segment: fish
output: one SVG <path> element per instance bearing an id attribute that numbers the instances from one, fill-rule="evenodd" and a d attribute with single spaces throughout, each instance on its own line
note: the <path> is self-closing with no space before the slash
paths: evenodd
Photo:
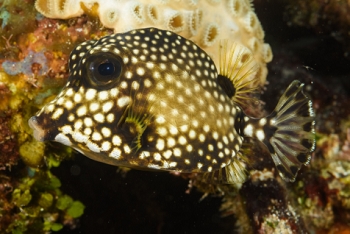
<path id="1" fill-rule="evenodd" d="M 55 141 L 73 148 L 82 154 L 94 160 L 111 165 L 140 169 L 172 171 L 182 173 L 198 173 L 204 175 L 212 181 L 223 183 L 241 183 L 246 177 L 246 165 L 250 155 L 244 155 L 244 138 L 253 138 L 263 143 L 269 152 L 281 177 L 287 181 L 294 181 L 299 169 L 310 161 L 311 154 L 315 149 L 315 116 L 311 100 L 303 91 L 304 84 L 298 81 L 293 81 L 283 94 L 273 112 L 264 118 L 256 119 L 245 114 L 240 104 L 244 98 L 246 92 L 255 90 L 249 87 L 251 80 L 241 78 L 254 75 L 255 67 L 249 65 L 249 58 L 239 66 L 239 60 L 243 55 L 237 47 L 223 43 L 220 48 L 221 64 L 219 70 L 208 54 L 192 41 L 170 31 L 153 28 L 143 28 L 106 36 L 98 40 L 91 40 L 81 43 L 71 52 L 68 64 L 70 74 L 66 84 L 56 98 L 47 104 L 36 114 L 29 119 L 28 124 L 33 130 L 34 138 L 39 141 Z"/>

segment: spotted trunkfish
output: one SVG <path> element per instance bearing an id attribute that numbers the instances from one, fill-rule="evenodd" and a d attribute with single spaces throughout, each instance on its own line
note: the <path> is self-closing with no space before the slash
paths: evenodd
<path id="1" fill-rule="evenodd" d="M 211 57 L 197 45 L 173 32 L 152 28 L 144 28 L 107 36 L 97 40 L 86 41 L 76 47 L 71 53 L 69 61 L 70 76 L 66 85 L 54 100 L 47 104 L 34 116 L 30 118 L 29 125 L 34 131 L 34 137 L 39 141 L 55 141 L 71 147 L 90 158 L 107 164 L 142 169 L 164 170 L 185 173 L 204 173 L 206 177 L 224 183 L 242 182 L 245 174 L 244 158 L 249 159 L 249 155 L 243 155 L 242 143 L 245 137 L 255 138 L 265 144 L 282 178 L 292 182 L 301 166 L 308 163 L 315 148 L 314 115 L 311 100 L 303 93 L 303 84 L 298 81 L 292 82 L 282 96 L 273 112 L 265 118 L 257 119 L 247 116 L 242 110 L 239 104 L 250 83 L 242 81 L 252 69 L 245 69 L 247 72 L 233 72 L 239 65 L 236 47 L 223 44 L 220 50 L 220 70 L 218 71 Z"/>

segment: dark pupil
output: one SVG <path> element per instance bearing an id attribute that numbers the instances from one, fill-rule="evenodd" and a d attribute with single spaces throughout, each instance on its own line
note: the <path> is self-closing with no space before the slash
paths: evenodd
<path id="1" fill-rule="evenodd" d="M 109 62 L 104 62 L 106 63 L 103 63 L 98 66 L 98 70 L 99 74 L 103 76 L 107 76 L 112 75 L 115 71 L 115 67 L 113 63 Z"/>

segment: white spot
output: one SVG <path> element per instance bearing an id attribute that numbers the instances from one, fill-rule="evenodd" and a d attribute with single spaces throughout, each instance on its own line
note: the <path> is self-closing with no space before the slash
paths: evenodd
<path id="1" fill-rule="evenodd" d="M 259 120 L 259 124 L 260 126 L 264 126 L 265 125 L 267 121 L 266 118 L 263 118 Z"/>
<path id="2" fill-rule="evenodd" d="M 196 135 L 196 132 L 194 130 L 190 130 L 189 135 L 189 136 L 191 139 L 195 139 Z"/>
<path id="3" fill-rule="evenodd" d="M 79 143 L 86 142 L 88 141 L 88 136 L 83 135 L 81 132 L 78 132 L 76 131 L 72 133 L 72 138 L 77 142 L 81 142 Z"/>
<path id="4" fill-rule="evenodd" d="M 124 149 L 125 153 L 130 154 L 131 150 L 131 148 L 129 146 L 125 144 L 124 147 Z"/>
<path id="5" fill-rule="evenodd" d="M 77 120 L 74 124 L 74 128 L 77 129 L 81 129 L 81 128 L 83 124 L 84 123 L 80 120 Z"/>
<path id="6" fill-rule="evenodd" d="M 101 134 L 97 132 L 94 132 L 92 135 L 92 140 L 96 141 L 100 141 L 102 138 Z"/>
<path id="7" fill-rule="evenodd" d="M 161 136 L 166 136 L 167 135 L 167 131 L 165 127 L 159 127 L 157 132 L 159 132 L 157 133 Z"/>
<path id="8" fill-rule="evenodd" d="M 187 132 L 188 130 L 188 125 L 182 125 L 181 127 L 180 125 L 180 130 L 183 132 Z"/>
<path id="9" fill-rule="evenodd" d="M 91 112 L 94 112 L 98 110 L 100 105 L 99 104 L 99 103 L 94 102 L 90 104 L 89 108 Z"/>
<path id="10" fill-rule="evenodd" d="M 203 167 L 203 164 L 201 163 L 197 163 L 198 170 L 199 169 Z"/>
<path id="11" fill-rule="evenodd" d="M 96 114 L 92 117 L 98 122 L 103 123 L 105 119 L 105 116 L 103 114 L 99 113 Z"/>
<path id="12" fill-rule="evenodd" d="M 144 82 L 145 87 L 149 88 L 150 86 L 151 88 L 152 83 L 149 79 L 145 79 Z"/>
<path id="13" fill-rule="evenodd" d="M 111 157 L 117 159 L 119 159 L 121 155 L 121 150 L 119 149 L 113 149 L 113 151 L 108 155 Z"/>
<path id="14" fill-rule="evenodd" d="M 113 145 L 120 146 L 122 142 L 121 138 L 119 136 L 115 135 L 114 137 L 113 135 L 112 141 Z"/>
<path id="15" fill-rule="evenodd" d="M 97 144 L 96 144 L 92 142 L 89 142 L 86 144 L 88 148 L 92 151 L 96 153 L 100 153 L 100 149 Z"/>
<path id="16" fill-rule="evenodd" d="M 82 98 L 82 95 L 80 93 L 76 93 L 74 96 L 74 102 L 78 103 L 81 102 Z"/>
<path id="17" fill-rule="evenodd" d="M 175 148 L 174 150 L 173 148 L 174 156 L 179 157 L 181 156 L 181 150 L 179 148 Z"/>
<path id="18" fill-rule="evenodd" d="M 172 151 L 170 150 L 168 150 L 164 152 L 163 155 L 164 158 L 169 159 L 172 155 Z"/>
<path id="19" fill-rule="evenodd" d="M 263 131 L 263 130 L 260 129 L 256 131 L 256 137 L 261 141 L 263 141 L 265 139 L 265 135 Z"/>
<path id="20" fill-rule="evenodd" d="M 75 118 L 74 114 L 71 113 L 68 117 L 68 121 L 72 122 L 76 119 Z"/>
<path id="21" fill-rule="evenodd" d="M 56 105 L 50 104 L 46 107 L 46 111 L 48 112 L 52 112 L 54 110 L 55 106 Z"/>
<path id="22" fill-rule="evenodd" d="M 112 97 L 116 97 L 119 93 L 118 89 L 116 88 L 112 88 L 110 91 L 111 98 Z"/>
<path id="23" fill-rule="evenodd" d="M 173 109 L 172 108 L 171 113 L 173 116 L 178 116 L 179 113 L 177 109 Z"/>
<path id="24" fill-rule="evenodd" d="M 91 127 L 93 124 L 93 122 L 91 118 L 87 117 L 88 118 L 84 118 L 84 123 L 86 127 Z"/>
<path id="25" fill-rule="evenodd" d="M 122 81 L 120 85 L 120 86 L 122 89 L 126 89 L 128 87 L 128 83 L 126 81 Z"/>
<path id="26" fill-rule="evenodd" d="M 107 141 L 106 141 L 102 143 L 101 149 L 102 151 L 106 151 L 110 150 L 111 146 L 111 143 Z"/>
<path id="27" fill-rule="evenodd" d="M 145 70 L 142 68 L 140 67 L 136 69 L 137 74 L 141 76 L 143 76 L 145 74 Z"/>
<path id="28" fill-rule="evenodd" d="M 156 161 L 160 161 L 161 159 L 161 155 L 159 153 L 155 153 L 153 156 Z"/>
<path id="29" fill-rule="evenodd" d="M 90 128 L 85 128 L 84 130 L 84 134 L 87 135 L 91 135 L 92 131 L 92 129 Z"/>
<path id="30" fill-rule="evenodd" d="M 250 124 L 248 124 L 244 129 L 244 134 L 247 136 L 252 137 L 253 135 L 253 126 Z"/>
<path id="31" fill-rule="evenodd" d="M 155 164 L 151 164 L 151 163 L 146 166 L 149 168 L 156 169 L 160 169 L 160 166 Z"/>
<path id="32" fill-rule="evenodd" d="M 64 103 L 65 108 L 69 110 L 73 108 L 73 103 L 69 100 Z"/>
<path id="33" fill-rule="evenodd" d="M 161 151 L 164 149 L 165 145 L 164 140 L 162 139 L 158 139 L 156 144 L 156 148 Z"/>
<path id="34" fill-rule="evenodd" d="M 106 91 L 100 91 L 98 94 L 99 101 L 100 100 L 104 100 L 108 99 L 108 92 Z"/>
<path id="35" fill-rule="evenodd" d="M 187 144 L 186 149 L 188 152 L 192 152 L 193 148 L 192 145 L 188 145 Z"/>
<path id="36" fill-rule="evenodd" d="M 187 142 L 186 138 L 184 136 L 180 136 L 178 140 L 181 145 L 185 145 Z"/>
<path id="37" fill-rule="evenodd" d="M 192 126 L 196 127 L 196 129 L 199 125 L 199 122 L 197 120 L 193 120 L 192 122 Z"/>
<path id="38" fill-rule="evenodd" d="M 228 138 L 226 137 L 228 136 L 223 136 L 223 142 L 227 145 L 229 142 Z"/>
<path id="39" fill-rule="evenodd" d="M 79 107 L 77 111 L 77 115 L 79 116 L 83 116 L 86 115 L 87 111 L 87 109 L 85 105 L 80 107 Z"/>
<path id="40" fill-rule="evenodd" d="M 176 142 L 175 143 L 175 139 L 170 137 L 171 138 L 167 138 L 167 146 L 170 148 L 174 146 L 175 146 Z"/>
<path id="41" fill-rule="evenodd" d="M 132 72 L 128 71 L 126 71 L 125 75 L 127 79 L 131 79 L 132 77 Z"/>
<path id="42" fill-rule="evenodd" d="M 150 156 L 150 152 L 148 151 L 143 151 L 142 153 L 145 157 L 149 157 Z"/>
<path id="43" fill-rule="evenodd" d="M 56 134 L 55 141 L 67 146 L 71 146 L 72 144 L 69 138 L 63 134 L 61 133 L 60 132 L 57 136 Z"/>
<path id="44" fill-rule="evenodd" d="M 111 101 L 109 101 L 105 103 L 102 105 L 102 108 L 103 112 L 108 112 L 113 106 L 113 102 Z"/>
<path id="45" fill-rule="evenodd" d="M 111 114 L 108 114 L 106 118 L 109 123 L 112 123 L 114 120 L 114 114 L 110 113 Z"/>
<path id="46" fill-rule="evenodd" d="M 205 135 L 201 133 L 200 135 L 199 133 L 199 140 L 202 142 L 206 141 L 205 140 Z"/>
<path id="47" fill-rule="evenodd" d="M 62 108 L 59 108 L 53 113 L 52 118 L 54 120 L 58 119 L 63 113 L 64 112 Z"/>
<path id="48" fill-rule="evenodd" d="M 126 96 L 119 98 L 117 102 L 117 104 L 119 107 L 123 107 L 129 104 L 130 102 L 130 98 Z"/>
<path id="49" fill-rule="evenodd" d="M 175 126 L 171 125 L 169 131 L 170 129 L 170 133 L 173 135 L 174 135 L 178 134 L 178 130 Z"/>
<path id="50" fill-rule="evenodd" d="M 69 134 L 73 131 L 72 130 L 71 126 L 67 125 L 66 125 L 62 127 L 61 130 L 64 135 Z"/>
<path id="51" fill-rule="evenodd" d="M 154 67 L 154 63 L 150 62 L 146 62 L 146 67 L 150 69 L 153 69 Z"/>
<path id="52" fill-rule="evenodd" d="M 105 127 L 104 126 L 101 130 L 102 135 L 105 137 L 110 137 L 111 135 L 111 130 L 109 128 Z"/>
<path id="53" fill-rule="evenodd" d="M 163 115 L 159 115 L 156 119 L 155 121 L 159 124 L 161 124 L 165 123 L 165 119 Z"/>

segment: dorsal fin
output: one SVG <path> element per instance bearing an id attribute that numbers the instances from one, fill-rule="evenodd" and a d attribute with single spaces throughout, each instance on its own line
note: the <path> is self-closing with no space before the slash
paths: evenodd
<path id="1" fill-rule="evenodd" d="M 253 99 L 251 94 L 255 94 L 259 88 L 259 82 L 257 74 L 259 69 L 259 65 L 255 62 L 252 54 L 248 49 L 241 45 L 234 43 L 230 44 L 227 39 L 220 42 L 219 55 L 219 69 L 218 82 L 225 92 L 233 101 L 242 106 L 244 106 L 248 101 Z"/>

